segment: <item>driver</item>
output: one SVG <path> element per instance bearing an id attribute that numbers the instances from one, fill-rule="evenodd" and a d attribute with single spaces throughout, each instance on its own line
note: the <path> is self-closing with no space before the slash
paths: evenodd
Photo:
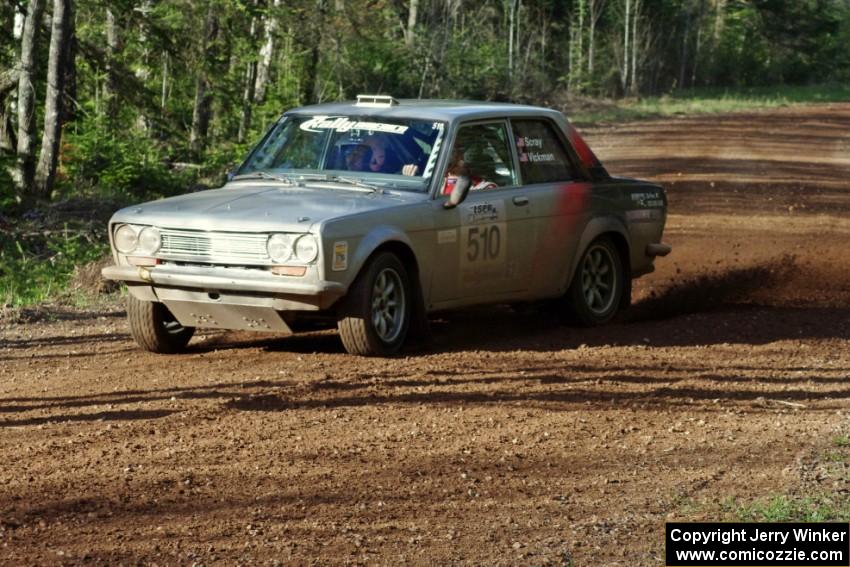
<path id="1" fill-rule="evenodd" d="M 367 144 L 356 144 L 347 154 L 345 158 L 346 169 L 350 171 L 368 171 L 370 168 L 370 162 L 372 158 L 372 150 Z"/>
<path id="2" fill-rule="evenodd" d="M 389 140 L 385 136 L 377 135 L 371 135 L 362 142 L 369 147 L 371 151 L 371 156 L 368 169 L 373 172 L 394 174 L 401 173 L 406 176 L 415 176 L 418 172 L 418 166 L 415 164 L 410 164 L 402 165 L 401 161 L 394 150 L 390 146 Z"/>
<path id="3" fill-rule="evenodd" d="M 373 172 L 394 173 L 391 169 L 391 163 L 388 163 L 387 141 L 384 138 L 374 135 L 367 138 L 364 142 L 371 150 L 371 157 L 368 169 Z"/>

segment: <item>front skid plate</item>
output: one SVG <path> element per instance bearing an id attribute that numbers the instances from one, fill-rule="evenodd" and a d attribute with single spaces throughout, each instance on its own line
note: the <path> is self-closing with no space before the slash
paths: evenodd
<path id="1" fill-rule="evenodd" d="M 182 326 L 257 331 L 271 331 L 292 334 L 291 330 L 278 312 L 271 308 L 254 306 L 168 300 L 163 302 Z"/>

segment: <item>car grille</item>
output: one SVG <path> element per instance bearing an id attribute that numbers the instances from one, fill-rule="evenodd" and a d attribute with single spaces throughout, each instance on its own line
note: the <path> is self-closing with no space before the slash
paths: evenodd
<path id="1" fill-rule="evenodd" d="M 195 261 L 206 261 L 219 264 L 266 264 L 270 262 L 266 246 L 268 235 L 264 234 L 252 234 L 217 232 L 208 232 L 162 229 L 161 234 L 162 244 L 157 256 L 165 259 Z"/>

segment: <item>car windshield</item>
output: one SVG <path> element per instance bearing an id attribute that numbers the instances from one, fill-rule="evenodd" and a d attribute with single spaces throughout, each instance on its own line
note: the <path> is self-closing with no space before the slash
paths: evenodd
<path id="1" fill-rule="evenodd" d="M 319 115 L 309 116 L 293 115 L 285 117 L 274 126 L 237 172 L 236 178 L 253 174 L 296 179 L 300 176 L 308 179 L 318 174 L 330 180 L 347 180 L 383 187 L 413 191 L 425 191 L 433 174 L 445 130 L 445 123 L 410 119 L 361 116 Z"/>

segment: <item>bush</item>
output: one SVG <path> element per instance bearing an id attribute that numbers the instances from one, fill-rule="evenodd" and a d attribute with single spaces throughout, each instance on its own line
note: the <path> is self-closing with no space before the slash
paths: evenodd
<path id="1" fill-rule="evenodd" d="M 108 246 L 100 236 L 89 231 L 73 231 L 66 227 L 62 230 L 53 231 L 49 230 L 0 234 L 0 300 L 4 305 L 18 306 L 42 302 L 64 289 L 76 267 L 98 260 L 106 253 Z"/>
<path id="2" fill-rule="evenodd" d="M 78 196 L 82 193 L 95 194 L 131 201 L 147 200 L 186 192 L 197 179 L 198 171 L 189 167 L 178 170 L 171 167 L 169 156 L 148 133 L 136 128 L 111 131 L 99 119 L 83 119 L 77 126 L 65 132 L 62 154 L 62 168 L 58 190 L 61 196 Z"/>

